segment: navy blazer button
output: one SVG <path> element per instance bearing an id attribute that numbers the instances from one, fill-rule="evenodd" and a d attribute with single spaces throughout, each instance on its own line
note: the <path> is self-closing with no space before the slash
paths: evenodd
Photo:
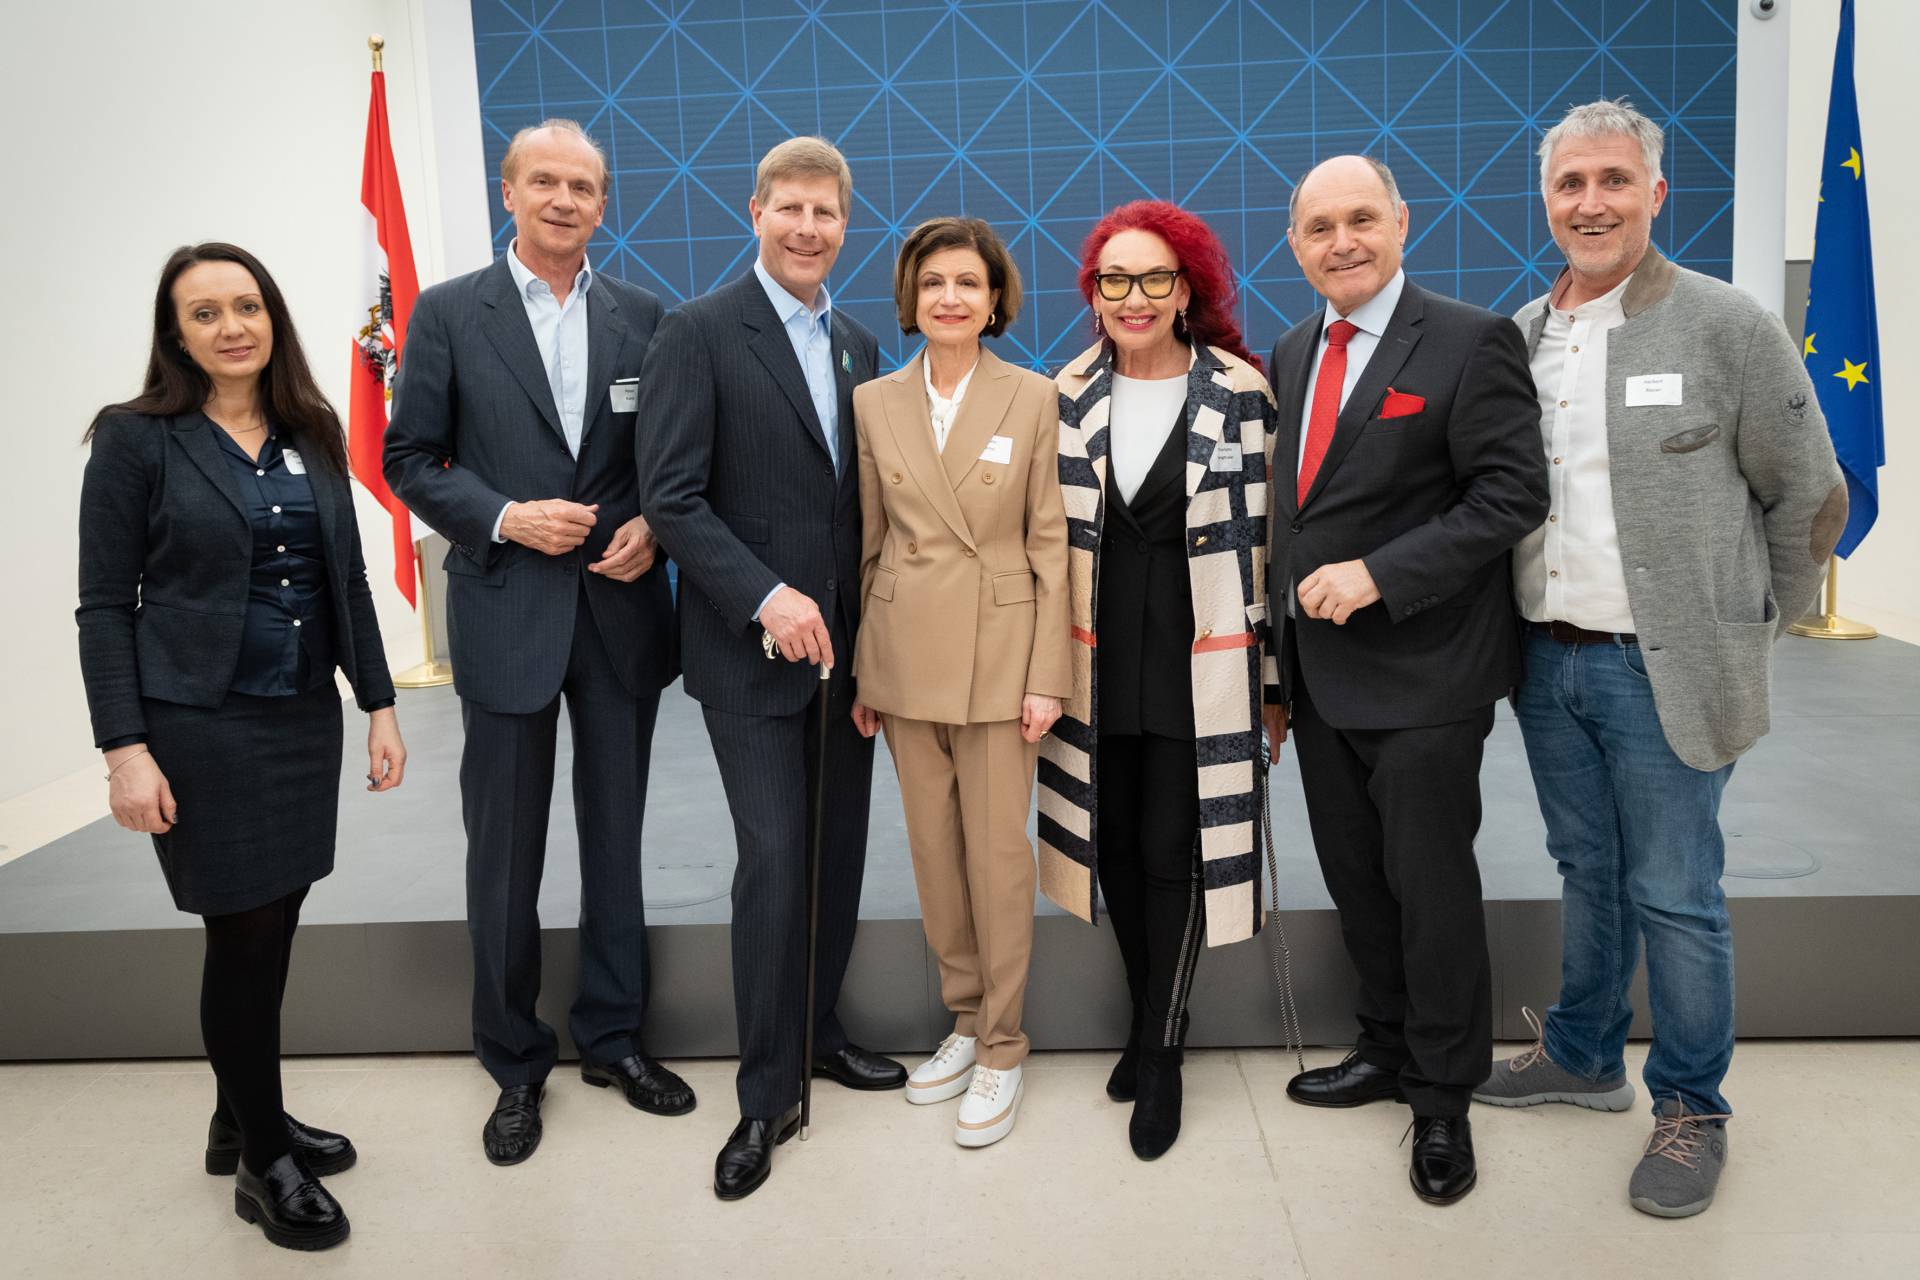
<path id="1" fill-rule="evenodd" d="M 1297 534 L 1303 531 L 1303 524 L 1297 521 L 1290 524 L 1290 531 Z"/>
<path id="2" fill-rule="evenodd" d="M 826 586 L 829 591 L 835 590 L 837 587 L 836 579 L 832 578 L 828 578 Z"/>

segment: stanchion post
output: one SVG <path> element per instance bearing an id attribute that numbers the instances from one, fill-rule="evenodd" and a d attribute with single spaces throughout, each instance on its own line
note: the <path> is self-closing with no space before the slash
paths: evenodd
<path id="1" fill-rule="evenodd" d="M 1790 634 L 1812 638 L 1836 640 L 1859 640 L 1875 638 L 1879 633 L 1873 626 L 1842 617 L 1838 611 L 1837 577 L 1838 557 L 1830 558 L 1825 588 L 1825 607 L 1823 613 L 1807 616 L 1789 625 L 1788 630 Z"/>
<path id="2" fill-rule="evenodd" d="M 451 665 L 437 659 L 434 632 L 433 612 L 424 551 L 424 540 L 412 544 L 418 582 L 418 612 L 422 626 L 423 662 L 394 675 L 393 682 L 397 688 L 425 688 L 443 686 L 451 683 L 453 678 Z"/>

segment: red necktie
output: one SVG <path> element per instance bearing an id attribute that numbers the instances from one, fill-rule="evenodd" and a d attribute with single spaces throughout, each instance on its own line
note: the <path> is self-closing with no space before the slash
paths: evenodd
<path id="1" fill-rule="evenodd" d="M 1307 436 L 1298 471 L 1296 506 L 1303 505 L 1331 442 L 1340 408 L 1340 399 L 1346 371 L 1348 343 L 1358 331 L 1357 325 L 1340 319 L 1327 327 L 1327 349 L 1322 359 L 1314 389 Z"/>

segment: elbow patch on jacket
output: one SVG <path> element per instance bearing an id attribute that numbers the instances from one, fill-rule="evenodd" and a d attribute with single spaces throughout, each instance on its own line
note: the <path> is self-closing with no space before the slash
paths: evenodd
<path id="1" fill-rule="evenodd" d="M 1812 523 L 1810 541 L 1810 557 L 1815 564 L 1824 564 L 1831 556 L 1847 521 L 1849 508 L 1847 491 L 1844 481 L 1835 485 L 1826 498 Z"/>

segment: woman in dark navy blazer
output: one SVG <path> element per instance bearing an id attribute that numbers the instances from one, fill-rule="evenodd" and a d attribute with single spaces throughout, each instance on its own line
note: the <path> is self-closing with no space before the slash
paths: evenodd
<path id="1" fill-rule="evenodd" d="M 177 249 L 161 273 L 145 387 L 135 400 L 102 409 L 86 434 L 92 445 L 80 503 L 80 654 L 96 742 L 105 754 L 112 812 L 121 826 L 151 834 L 176 907 L 204 917 L 207 949 L 201 996 L 202 1035 L 219 1087 L 205 1160 L 208 1173 L 236 1175 L 236 1212 L 281 1246 L 319 1250 L 346 1238 L 349 1221 L 317 1178 L 351 1167 L 357 1155 L 346 1137 L 301 1125 L 283 1112 L 279 1067 L 279 1014 L 298 911 L 310 885 L 333 869 L 343 725 L 334 671 L 345 671 L 368 718 L 369 791 L 399 786 L 406 760 L 355 523 L 341 424 L 313 381 L 281 293 L 258 260 L 233 245 L 211 243 Z"/>

